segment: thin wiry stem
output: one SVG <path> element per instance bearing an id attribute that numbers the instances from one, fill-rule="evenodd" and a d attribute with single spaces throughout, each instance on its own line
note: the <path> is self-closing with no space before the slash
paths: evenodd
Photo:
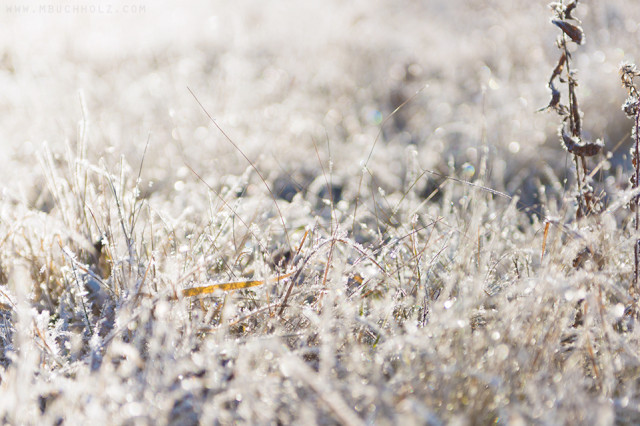
<path id="1" fill-rule="evenodd" d="M 635 196 L 633 201 L 635 205 L 635 232 L 636 240 L 634 246 L 634 277 L 633 288 L 631 292 L 636 297 L 638 293 L 639 263 L 640 265 L 640 238 L 638 238 L 638 233 L 640 226 L 640 197 Z M 635 128 L 634 139 L 635 147 L 634 145 L 635 153 L 635 180 L 633 184 L 633 188 L 636 189 L 640 181 L 640 161 L 639 163 L 640 155 L 640 108 L 637 109 L 635 116 Z"/>
<path id="2" fill-rule="evenodd" d="M 277 202 L 277 198 L 268 184 L 264 176 L 257 167 L 231 138 L 214 119 L 191 89 L 192 88 L 186 87 L 205 114 L 214 125 L 231 145 L 236 149 L 255 171 L 269 193 L 273 201 L 273 203 L 279 215 L 283 231 L 288 245 L 291 252 L 293 252 L 293 247 L 289 235 L 284 217 Z"/>

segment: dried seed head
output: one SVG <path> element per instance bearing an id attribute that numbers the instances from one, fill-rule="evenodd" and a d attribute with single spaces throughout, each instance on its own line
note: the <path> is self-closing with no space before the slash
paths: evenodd
<path id="1" fill-rule="evenodd" d="M 572 16 L 572 13 L 577 6 L 578 4 L 578 0 L 574 0 L 565 7 L 564 14 L 564 18 L 567 19 L 572 19 L 576 20 L 577 19 Z"/>
<path id="2" fill-rule="evenodd" d="M 568 110 L 565 106 L 560 103 L 561 98 L 561 94 L 559 90 L 555 86 L 552 79 L 548 86 L 551 91 L 551 98 L 549 104 L 545 107 L 539 109 L 538 111 L 544 111 L 550 109 L 555 110 L 559 115 L 564 116 L 568 114 Z"/>
<path id="3" fill-rule="evenodd" d="M 548 107 L 551 108 L 558 109 L 561 96 L 561 95 L 560 91 L 556 89 L 553 85 L 550 85 L 551 93 L 552 91 L 552 96 L 549 104 Z"/>
<path id="4" fill-rule="evenodd" d="M 634 83 L 634 78 L 640 76 L 640 72 L 639 72 L 636 67 L 634 63 L 623 62 L 620 66 L 620 70 L 619 72 L 622 84 L 622 86 L 628 90 L 631 95 L 637 95 L 638 91 Z"/>
<path id="5" fill-rule="evenodd" d="M 553 2 L 548 5 L 559 19 L 567 19 L 578 20 L 571 15 L 578 4 L 578 0 L 575 0 L 566 5 L 561 2 Z"/>
<path id="6" fill-rule="evenodd" d="M 620 74 L 627 74 L 632 76 L 632 78 L 640 75 L 640 73 L 637 69 L 635 64 L 630 62 L 622 62 L 620 66 Z"/>
<path id="7" fill-rule="evenodd" d="M 564 6 L 559 2 L 550 2 L 548 6 L 550 7 L 552 11 L 557 12 L 555 13 L 559 16 L 564 13 Z"/>
<path id="8" fill-rule="evenodd" d="M 632 95 L 627 98 L 625 102 L 622 106 L 622 109 L 628 118 L 633 118 L 637 115 L 640 104 L 640 100 L 634 95 Z"/>
<path id="9" fill-rule="evenodd" d="M 552 85 L 553 80 L 557 77 L 561 76 L 563 70 L 565 65 L 567 62 L 567 56 L 565 52 L 563 51 L 556 66 L 553 71 L 549 84 Z"/>
<path id="10" fill-rule="evenodd" d="M 603 141 L 599 139 L 594 142 L 592 141 L 582 141 L 579 136 L 571 136 L 561 127 L 561 139 L 565 148 L 568 152 L 579 156 L 588 157 L 597 155 L 604 147 Z"/>
<path id="11" fill-rule="evenodd" d="M 572 41 L 579 45 L 584 44 L 584 34 L 582 28 L 577 25 L 572 24 L 567 22 L 563 20 L 553 19 L 552 23 L 559 27 Z"/>

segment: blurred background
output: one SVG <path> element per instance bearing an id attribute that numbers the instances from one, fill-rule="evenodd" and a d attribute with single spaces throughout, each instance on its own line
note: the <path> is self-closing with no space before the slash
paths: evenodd
<path id="1" fill-rule="evenodd" d="M 150 143 L 142 176 L 161 197 L 173 197 L 197 184 L 187 164 L 214 186 L 245 171 L 247 162 L 209 121 L 187 88 L 192 90 L 211 115 L 274 185 L 291 195 L 305 187 L 321 174 L 320 160 L 345 187 L 343 195 L 348 196 L 350 182 L 360 174 L 385 117 L 405 101 L 410 101 L 385 124 L 368 166 L 380 187 L 390 192 L 406 189 L 408 157 L 421 168 L 473 179 L 478 174 L 483 156 L 487 158 L 486 186 L 513 194 L 521 194 L 526 204 L 536 204 L 540 185 L 559 195 L 572 162 L 557 140 L 558 117 L 550 112 L 535 112 L 549 102 L 546 84 L 559 54 L 554 42 L 560 31 L 550 23 L 551 13 L 546 1 L 430 0 L 305 1 L 282 0 L 194 1 L 184 4 L 172 1 L 94 1 L 44 2 L 18 0 L 4 2 L 0 11 L 0 170 L 4 191 L 36 204 L 42 184 L 39 156 L 45 144 L 58 156 L 78 149 L 82 124 L 86 123 L 86 159 L 116 165 L 121 157 L 137 171 L 147 139 Z M 587 43 L 574 52 L 585 131 L 590 138 L 603 137 L 609 150 L 626 138 L 631 125 L 619 109 L 626 96 L 616 75 L 620 62 L 640 57 L 640 10 L 633 0 L 581 3 L 576 14 L 582 21 Z M 603 169 L 613 177 L 628 150 L 628 139 Z M 425 195 L 430 192 L 432 176 L 418 183 Z M 623 178 L 609 184 L 620 185 Z"/>

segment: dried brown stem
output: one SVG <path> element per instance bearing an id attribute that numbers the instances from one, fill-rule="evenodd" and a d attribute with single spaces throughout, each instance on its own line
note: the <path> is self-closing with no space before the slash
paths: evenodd
<path id="1" fill-rule="evenodd" d="M 552 109 L 563 118 L 559 131 L 560 140 L 567 151 L 574 157 L 578 205 L 576 215 L 578 219 L 598 211 L 600 206 L 593 194 L 593 190 L 589 183 L 589 171 L 586 157 L 597 155 L 603 148 L 602 142 L 598 140 L 594 142 L 584 141 L 582 137 L 582 119 L 576 92 L 577 81 L 571 68 L 571 54 L 568 47 L 569 41 L 581 45 L 584 41 L 584 34 L 578 20 L 573 17 L 572 13 L 578 5 L 578 0 L 574 0 L 565 6 L 562 2 L 553 4 L 553 9 L 556 16 L 552 21 L 562 32 L 556 44 L 562 53 L 552 72 L 548 85 L 551 92 L 551 99 L 547 107 L 542 109 Z M 562 105 L 561 100 L 561 93 L 556 86 L 556 79 L 561 83 L 567 83 L 568 105 Z"/>

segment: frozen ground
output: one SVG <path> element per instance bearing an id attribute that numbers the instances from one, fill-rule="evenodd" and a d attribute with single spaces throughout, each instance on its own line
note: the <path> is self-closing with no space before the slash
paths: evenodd
<path id="1" fill-rule="evenodd" d="M 587 224 L 576 224 L 570 194 L 572 161 L 556 140 L 557 116 L 535 111 L 549 102 L 545 86 L 558 55 L 547 2 L 471 0 L 389 1 L 246 1 L 33 3 L 17 0 L 0 8 L 0 304 L 0 420 L 18 424 L 85 424 L 91 420 L 117 424 L 316 423 L 320 424 L 563 423 L 587 424 L 634 423 L 640 419 L 638 330 L 624 312 L 632 304 L 628 289 L 633 265 L 627 209 L 612 209 Z M 581 3 L 578 10 L 588 42 L 574 53 L 586 132 L 604 139 L 611 157 L 600 156 L 603 171 L 597 179 L 614 207 L 626 187 L 630 122 L 619 109 L 625 97 L 617 76 L 619 62 L 640 57 L 640 10 L 632 0 Z M 253 279 L 266 281 L 249 289 L 184 297 L 183 289 Z M 574 258 L 587 247 L 594 255 L 581 268 L 573 268 Z M 553 218 L 544 259 L 541 254 L 545 218 Z M 199 102 L 232 140 L 228 140 L 210 121 Z"/>

